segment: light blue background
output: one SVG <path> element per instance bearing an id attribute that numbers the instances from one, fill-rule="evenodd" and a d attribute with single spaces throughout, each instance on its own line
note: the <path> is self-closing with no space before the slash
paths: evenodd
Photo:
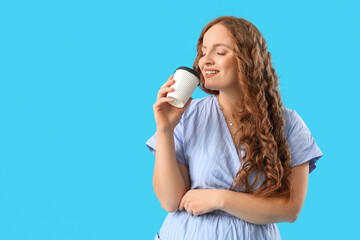
<path id="1" fill-rule="evenodd" d="M 161 207 L 152 188 L 154 158 L 144 143 L 156 131 L 152 108 L 158 90 L 179 65 L 191 66 L 195 57 L 197 40 L 203 27 L 211 20 L 222 15 L 233 15 L 247 19 L 256 25 L 265 37 L 279 78 L 283 104 L 291 109 L 295 109 L 304 120 L 324 154 L 317 164 L 317 169 L 310 175 L 307 197 L 300 216 L 296 222 L 278 224 L 283 239 L 348 239 L 357 234 L 359 210 L 359 174 L 358 137 L 360 133 L 358 125 L 360 14 L 357 1 L 214 1 L 135 1 L 128 3 L 117 1 L 3 1 L 0 6 L 0 239 L 153 239 L 167 214 Z M 193 98 L 207 96 L 197 88 Z"/>

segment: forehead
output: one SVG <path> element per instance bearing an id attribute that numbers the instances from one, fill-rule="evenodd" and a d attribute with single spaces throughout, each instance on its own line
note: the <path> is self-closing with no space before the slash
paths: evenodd
<path id="1" fill-rule="evenodd" d="M 208 29 L 204 35 L 203 40 L 203 48 L 209 48 L 212 46 L 220 43 L 225 44 L 232 47 L 234 46 L 234 41 L 231 34 L 227 28 L 224 25 L 220 24 L 215 24 L 215 25 Z"/>

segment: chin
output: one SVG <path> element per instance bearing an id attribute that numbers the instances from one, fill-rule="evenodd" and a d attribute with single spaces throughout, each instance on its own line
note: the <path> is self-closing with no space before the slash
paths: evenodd
<path id="1" fill-rule="evenodd" d="M 206 80 L 204 85 L 206 89 L 218 91 L 220 90 L 215 86 L 212 84 L 208 84 Z"/>

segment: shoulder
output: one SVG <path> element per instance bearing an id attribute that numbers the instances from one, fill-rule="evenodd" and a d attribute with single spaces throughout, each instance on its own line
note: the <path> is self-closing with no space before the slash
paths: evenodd
<path id="1" fill-rule="evenodd" d="M 295 114 L 297 114 L 295 110 L 287 108 L 288 107 L 282 106 L 282 113 L 286 123 L 290 121 L 291 121 L 291 120 Z"/>
<path id="2" fill-rule="evenodd" d="M 285 121 L 284 130 L 284 131 L 287 136 L 289 132 L 294 124 L 294 118 L 298 115 L 295 110 L 287 108 L 288 107 L 283 106 L 282 109 L 282 113 Z"/>
<path id="3" fill-rule="evenodd" d="M 292 135 L 292 134 L 300 131 L 307 132 L 309 131 L 304 121 L 296 111 L 285 107 L 283 106 L 282 110 L 283 114 L 285 120 L 284 131 L 287 136 Z"/>

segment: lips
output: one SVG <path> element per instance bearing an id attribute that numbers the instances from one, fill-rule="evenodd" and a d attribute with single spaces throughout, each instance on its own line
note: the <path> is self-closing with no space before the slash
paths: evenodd
<path id="1" fill-rule="evenodd" d="M 219 71 L 215 69 L 209 69 L 207 68 L 203 70 L 205 77 L 205 78 L 209 78 L 215 76 Z"/>
<path id="2" fill-rule="evenodd" d="M 216 75 L 218 73 L 208 74 L 205 73 L 205 78 L 210 78 Z"/>

